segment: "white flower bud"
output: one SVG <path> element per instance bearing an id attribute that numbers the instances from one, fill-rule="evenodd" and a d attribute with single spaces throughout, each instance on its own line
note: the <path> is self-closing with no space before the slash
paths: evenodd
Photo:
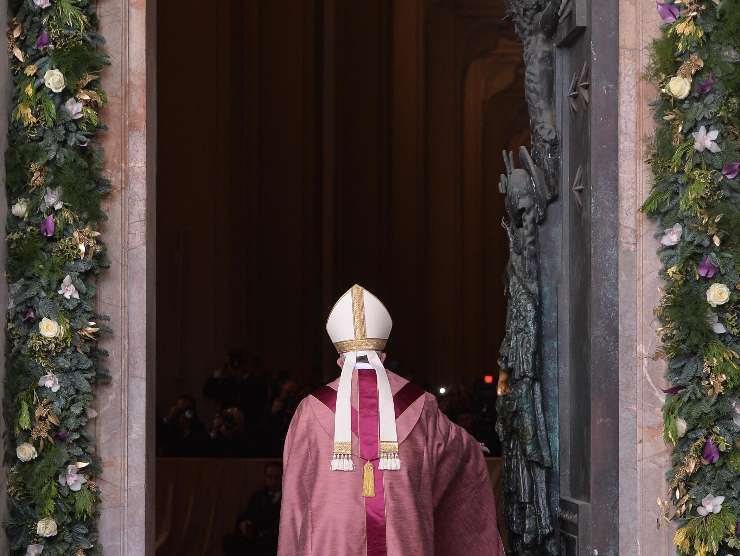
<path id="1" fill-rule="evenodd" d="M 674 76 L 669 81 L 667 87 L 668 92 L 674 97 L 678 99 L 685 99 L 689 94 L 691 90 L 691 80 L 687 78 L 679 76 Z"/>
<path id="2" fill-rule="evenodd" d="M 46 517 L 37 522 L 37 534 L 42 537 L 51 537 L 57 535 L 57 524 L 55 520 L 50 517 Z"/>
<path id="3" fill-rule="evenodd" d="M 60 93 L 65 87 L 65 81 L 64 76 L 60 70 L 54 69 L 50 69 L 52 70 L 47 70 L 44 76 L 44 82 L 47 88 L 51 89 L 54 93 Z"/>
<path id="4" fill-rule="evenodd" d="M 26 218 L 28 211 L 28 201 L 25 199 L 20 199 L 12 206 L 11 211 L 13 215 L 19 218 Z"/>
<path id="5" fill-rule="evenodd" d="M 61 336 L 61 328 L 58 322 L 55 321 L 55 320 L 44 317 L 39 324 L 39 331 L 42 336 L 46 338 L 53 338 Z"/>
<path id="6" fill-rule="evenodd" d="M 16 454 L 19 460 L 23 462 L 27 462 L 35 459 L 38 455 L 37 451 L 33 444 L 25 442 L 17 446 L 16 450 Z"/>
<path id="7" fill-rule="evenodd" d="M 730 297 L 730 291 L 727 285 L 720 283 L 714 283 L 709 288 L 706 294 L 707 302 L 713 307 L 727 303 Z"/>

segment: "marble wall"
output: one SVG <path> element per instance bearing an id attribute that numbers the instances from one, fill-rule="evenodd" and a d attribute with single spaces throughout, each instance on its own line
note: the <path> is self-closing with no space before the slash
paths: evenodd
<path id="1" fill-rule="evenodd" d="M 661 408 L 664 396 L 659 387 L 664 385 L 664 362 L 651 358 L 659 344 L 655 332 L 658 325 L 653 313 L 659 291 L 656 225 L 639 212 L 639 207 L 648 194 L 651 184 L 650 172 L 646 163 L 648 142 L 653 125 L 649 104 L 656 94 L 654 87 L 643 80 L 651 40 L 659 33 L 659 22 L 654 3 L 641 0 L 620 0 L 619 143 L 619 225 L 620 415 L 620 556 L 667 556 L 675 553 L 671 543 L 671 531 L 667 528 L 657 529 L 657 498 L 665 495 L 666 484 L 664 478 L 670 459 L 670 450 L 662 441 Z"/>

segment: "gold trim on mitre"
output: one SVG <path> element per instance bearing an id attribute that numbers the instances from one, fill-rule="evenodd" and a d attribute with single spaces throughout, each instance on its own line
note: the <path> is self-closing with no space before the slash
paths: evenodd
<path id="1" fill-rule="evenodd" d="M 367 335 L 366 330 L 364 300 L 364 289 L 356 284 L 351 287 L 353 320 L 354 330 L 354 335 L 356 340 L 366 339 Z"/>
<path id="2" fill-rule="evenodd" d="M 360 285 L 355 284 L 337 300 L 329 313 L 326 324 L 327 331 L 337 351 L 341 354 L 351 351 L 380 351 L 384 350 L 392 324 L 389 313 L 380 300 Z M 342 311 L 336 311 L 341 302 Z M 374 335 L 368 339 L 368 334 Z M 370 309 L 371 315 L 366 312 Z"/>
<path id="3" fill-rule="evenodd" d="M 340 354 L 352 351 L 365 351 L 369 350 L 374 351 L 382 351 L 386 347 L 387 339 L 367 338 L 362 339 L 358 339 L 335 342 L 334 345 L 337 350 Z"/>

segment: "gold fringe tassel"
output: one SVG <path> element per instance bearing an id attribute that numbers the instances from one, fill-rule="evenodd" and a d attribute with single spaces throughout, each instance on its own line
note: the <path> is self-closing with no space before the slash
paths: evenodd
<path id="1" fill-rule="evenodd" d="M 372 463 L 368 461 L 363 468 L 364 471 L 363 476 L 363 497 L 375 497 L 374 472 Z"/>

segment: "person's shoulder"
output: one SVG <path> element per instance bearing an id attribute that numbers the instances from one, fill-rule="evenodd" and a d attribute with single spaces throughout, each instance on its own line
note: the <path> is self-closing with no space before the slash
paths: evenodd
<path id="1" fill-rule="evenodd" d="M 333 410 L 336 404 L 337 390 L 337 385 L 335 385 L 336 380 L 323 385 L 316 388 L 307 395 L 304 399 L 304 401 L 308 399 L 307 404 L 317 402 L 321 403 Z"/>
<path id="2" fill-rule="evenodd" d="M 307 394 L 298 402 L 295 413 L 297 414 L 309 408 L 315 408 L 325 406 L 332 410 L 335 405 L 337 392 L 328 384 L 318 387 Z"/>
<path id="3" fill-rule="evenodd" d="M 423 398 L 423 404 L 422 411 L 424 412 L 437 410 L 437 397 L 427 391 L 421 386 L 414 382 L 391 371 L 387 370 L 390 384 L 394 394 L 394 402 L 403 407 L 409 407 L 415 404 L 421 398 Z"/>
<path id="4" fill-rule="evenodd" d="M 435 397 L 427 392 L 424 388 L 412 380 L 396 373 L 390 370 L 385 369 L 392 387 L 395 389 L 408 388 L 406 389 L 417 391 L 421 394 L 423 394 Z"/>

